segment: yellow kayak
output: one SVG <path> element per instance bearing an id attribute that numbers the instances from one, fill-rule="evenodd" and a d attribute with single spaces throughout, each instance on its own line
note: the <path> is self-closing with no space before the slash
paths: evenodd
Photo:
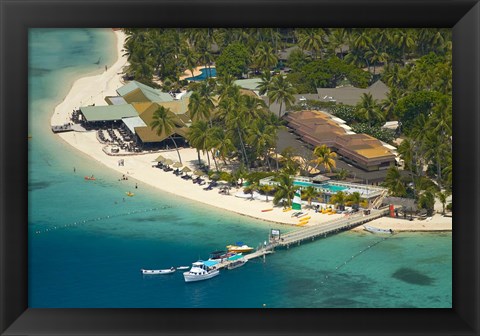
<path id="1" fill-rule="evenodd" d="M 134 196 L 134 193 L 128 192 L 126 192 L 126 195 L 130 197 Z"/>
<path id="2" fill-rule="evenodd" d="M 287 212 L 291 210 L 293 208 L 289 207 L 291 208 L 283 209 L 283 212 Z"/>
<path id="3" fill-rule="evenodd" d="M 307 224 L 308 224 L 309 221 L 307 219 L 306 221 L 302 221 L 297 224 L 297 226 L 303 226 Z"/>
<path id="4" fill-rule="evenodd" d="M 309 220 L 310 218 L 311 220 L 311 216 L 306 216 L 308 217 L 303 217 L 299 219 L 300 222 Z"/>

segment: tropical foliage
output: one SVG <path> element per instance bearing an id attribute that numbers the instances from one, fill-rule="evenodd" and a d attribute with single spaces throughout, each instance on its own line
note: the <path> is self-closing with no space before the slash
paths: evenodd
<path id="1" fill-rule="evenodd" d="M 129 65 L 125 70 L 126 76 L 151 86 L 161 86 L 166 90 L 178 90 L 187 84 L 178 78 L 186 71 L 193 75 L 193 69 L 199 65 L 207 67 L 216 66 L 218 77 L 198 84 L 188 84 L 193 91 L 188 108 L 193 128 L 188 136 L 190 144 L 211 158 L 215 164 L 238 162 L 247 170 L 254 168 L 272 170 L 272 154 L 277 146 L 276 137 L 280 126 L 279 117 L 294 108 L 304 108 L 295 104 L 295 93 L 315 93 L 318 87 L 333 87 L 348 85 L 364 88 L 380 79 L 388 86 L 389 92 L 382 102 L 367 93 L 356 106 L 309 101 L 307 106 L 326 109 L 349 124 L 355 132 L 369 134 L 388 143 L 393 143 L 393 137 L 401 136 L 402 142 L 398 148 L 405 172 L 391 168 L 385 181 L 392 194 L 415 197 L 421 206 L 430 207 L 432 197 L 443 201 L 444 197 L 428 186 L 428 180 L 439 189 L 452 193 L 452 38 L 450 29 L 427 28 L 423 29 L 335 28 L 254 28 L 240 29 L 214 28 L 178 29 L 128 28 L 125 49 Z M 244 76 L 260 78 L 259 92 L 267 97 L 267 105 L 258 99 L 244 95 L 233 80 Z M 170 111 L 157 111 L 153 127 L 160 133 L 173 129 L 176 123 Z M 335 153 L 330 153 L 327 159 L 320 149 L 316 149 L 316 165 L 326 171 L 335 169 Z M 298 173 L 298 162 L 288 156 L 282 156 L 280 162 L 287 173 Z M 381 128 L 384 122 L 397 120 L 401 126 L 396 135 Z M 288 47 L 288 60 L 282 59 L 277 51 Z M 273 103 L 278 114 L 274 120 L 268 110 Z M 284 65 L 290 69 L 289 74 L 278 73 Z M 170 135 L 169 140 L 176 144 Z"/>

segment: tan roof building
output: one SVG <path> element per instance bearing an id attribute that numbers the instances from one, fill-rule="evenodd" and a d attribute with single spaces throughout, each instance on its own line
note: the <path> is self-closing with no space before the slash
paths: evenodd
<path id="1" fill-rule="evenodd" d="M 130 104 L 138 111 L 140 117 L 147 126 L 143 126 L 135 127 L 135 132 L 143 143 L 161 142 L 173 134 L 177 134 L 185 137 L 188 131 L 190 120 L 186 109 L 185 111 L 179 101 L 172 101 L 174 102 L 164 103 L 142 102 Z M 155 112 L 160 106 L 163 106 L 170 109 L 176 117 L 175 123 L 177 127 L 169 133 L 162 132 L 161 134 L 157 134 L 157 131 L 152 129 L 150 125 L 154 121 L 153 116 Z"/>
<path id="2" fill-rule="evenodd" d="M 395 155 L 377 139 L 366 134 L 356 134 L 350 131 L 344 124 L 340 124 L 328 115 L 319 111 L 307 110 L 290 113 L 285 117 L 289 124 L 302 139 L 304 141 L 314 146 L 325 145 L 342 155 L 346 161 L 369 171 L 385 169 L 394 164 L 395 160 Z"/>

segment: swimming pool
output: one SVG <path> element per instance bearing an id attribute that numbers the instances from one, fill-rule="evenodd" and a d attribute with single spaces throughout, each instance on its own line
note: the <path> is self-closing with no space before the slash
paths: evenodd
<path id="1" fill-rule="evenodd" d="M 196 81 L 200 81 L 204 80 L 209 77 L 216 77 L 216 68 L 212 67 L 213 68 L 203 68 L 199 69 L 201 72 L 201 74 L 194 77 L 189 77 L 185 79 L 187 80 Z"/>
<path id="2" fill-rule="evenodd" d="M 343 191 L 349 188 L 340 186 L 334 185 L 332 185 L 328 183 L 323 184 L 319 184 L 310 182 L 300 181 L 294 181 L 294 183 L 293 184 L 297 186 L 309 187 L 310 186 L 319 187 L 323 189 L 326 189 L 333 193 L 335 193 L 339 191 Z"/>

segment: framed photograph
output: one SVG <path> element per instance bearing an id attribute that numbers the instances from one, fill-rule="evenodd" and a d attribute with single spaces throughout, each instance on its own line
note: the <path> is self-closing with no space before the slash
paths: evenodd
<path id="1" fill-rule="evenodd" d="M 2 1 L 1 72 L 1 240 L 0 334 L 4 335 L 185 334 L 307 335 L 406 334 L 479 335 L 478 162 L 480 15 L 477 1 L 452 2 L 298 1 L 271 1 L 184 1 L 12 2 Z"/>

